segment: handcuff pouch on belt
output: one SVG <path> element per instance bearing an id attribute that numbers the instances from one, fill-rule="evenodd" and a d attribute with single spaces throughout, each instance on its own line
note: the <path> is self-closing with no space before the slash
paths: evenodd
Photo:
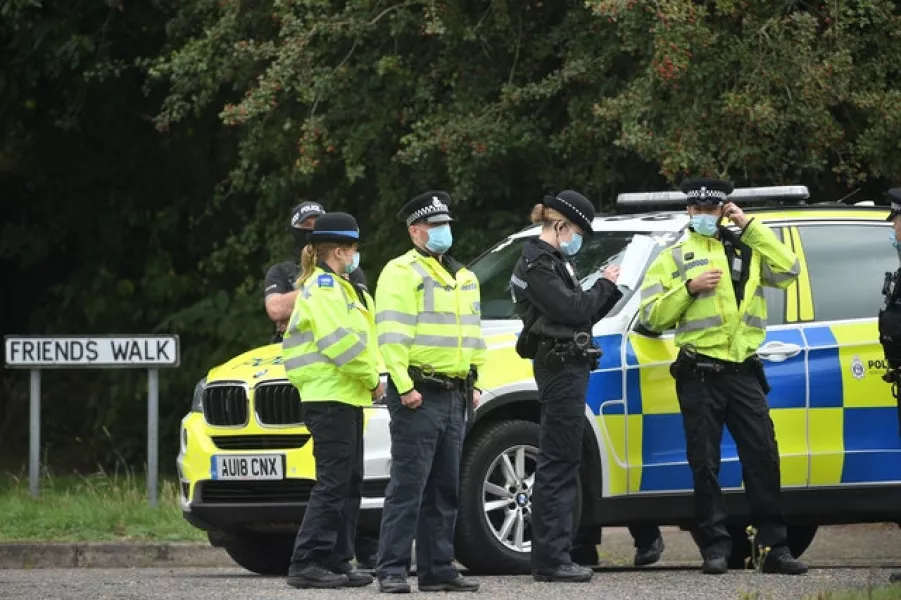
<path id="1" fill-rule="evenodd" d="M 587 361 L 592 371 L 599 367 L 602 351 L 593 342 L 591 335 L 586 332 L 575 332 L 572 340 L 553 338 L 544 338 L 539 345 L 540 351 L 544 353 L 544 361 L 546 366 L 553 369 L 558 369 L 569 363 L 580 361 Z"/>
<path id="2" fill-rule="evenodd" d="M 675 379 L 688 375 L 698 375 L 702 380 L 705 374 L 717 374 L 727 372 L 751 371 L 758 381 L 765 395 L 770 392 L 771 388 L 767 380 L 763 363 L 756 355 L 749 358 L 742 363 L 729 363 L 709 358 L 698 354 L 696 347 L 690 344 L 686 344 L 680 348 L 677 358 L 670 366 L 671 376 Z"/>

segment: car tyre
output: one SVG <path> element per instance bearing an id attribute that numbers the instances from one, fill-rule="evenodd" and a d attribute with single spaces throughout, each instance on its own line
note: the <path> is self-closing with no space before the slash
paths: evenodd
<path id="1" fill-rule="evenodd" d="M 236 535 L 222 544 L 223 548 L 236 563 L 245 569 L 260 575 L 275 576 L 286 576 L 290 565 L 295 537 L 293 534 L 265 534 L 248 532 Z"/>
<path id="2" fill-rule="evenodd" d="M 509 505 L 487 512 L 485 508 L 487 497 L 485 487 L 487 481 L 501 483 L 497 478 L 503 466 L 502 455 L 515 456 L 519 448 L 523 450 L 526 475 L 534 476 L 534 466 L 537 455 L 539 436 L 539 424 L 524 420 L 511 420 L 488 424 L 467 441 L 460 467 L 460 501 L 455 538 L 456 558 L 475 575 L 506 575 L 531 573 L 531 528 L 529 524 L 531 513 L 531 501 L 523 511 L 528 517 L 523 526 L 524 547 L 529 546 L 529 550 L 518 550 L 501 542 L 496 531 L 503 530 L 503 516 L 518 508 L 516 500 L 511 499 Z M 574 528 L 578 527 L 581 510 L 581 484 L 574 516 Z M 527 484 L 526 494 L 531 496 L 531 485 Z M 492 496 L 494 502 L 500 502 L 501 496 Z M 520 491 L 510 493 L 517 497 Z"/>

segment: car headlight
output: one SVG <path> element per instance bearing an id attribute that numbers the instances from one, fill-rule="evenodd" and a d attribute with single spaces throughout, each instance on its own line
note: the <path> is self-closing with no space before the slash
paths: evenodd
<path id="1" fill-rule="evenodd" d="M 191 412 L 203 412 L 202 402 L 203 392 L 206 386 L 206 377 L 203 377 L 196 385 L 194 390 L 191 407 Z"/>

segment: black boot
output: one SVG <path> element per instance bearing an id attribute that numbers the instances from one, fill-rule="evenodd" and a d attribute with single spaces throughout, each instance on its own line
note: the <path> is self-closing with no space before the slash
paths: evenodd
<path id="1" fill-rule="evenodd" d="M 660 559 L 665 546 L 662 537 L 659 537 L 648 546 L 637 548 L 634 559 L 634 566 L 646 566 L 655 563 Z"/>
<path id="2" fill-rule="evenodd" d="M 728 570 L 728 558 L 724 556 L 716 554 L 712 554 L 704 560 L 702 567 L 702 572 L 708 574 L 725 574 Z"/>
<path id="3" fill-rule="evenodd" d="M 769 552 L 763 562 L 762 571 L 765 573 L 773 573 L 793 575 L 807 574 L 808 568 L 806 564 L 793 557 L 787 547 L 782 546 L 773 549 Z"/>
<path id="4" fill-rule="evenodd" d="M 345 587 L 364 587 L 370 584 L 374 581 L 374 578 L 370 575 L 357 570 L 349 563 L 344 563 L 332 569 L 331 569 L 333 573 L 347 577 L 348 581 Z"/>
<path id="5" fill-rule="evenodd" d="M 379 579 L 379 591 L 382 593 L 411 593 L 411 588 L 405 576 L 393 574 L 391 575 L 387 575 Z"/>
<path id="6" fill-rule="evenodd" d="M 287 584 L 292 587 L 301 589 L 312 588 L 336 588 L 345 587 L 349 581 L 347 576 L 343 574 L 337 574 L 322 566 L 314 564 L 298 565 L 292 564 L 289 569 L 287 580 Z"/>
<path id="7" fill-rule="evenodd" d="M 456 591 L 473 592 L 478 591 L 480 584 L 472 580 L 467 579 L 460 575 L 449 581 L 429 583 L 431 582 L 420 582 L 418 585 L 419 590 L 425 592 L 431 592 L 444 591 L 449 592 Z"/>
<path id="8" fill-rule="evenodd" d="M 543 582 L 589 582 L 593 576 L 593 571 L 588 568 L 574 564 L 568 564 L 546 569 L 540 569 L 533 571 L 533 577 L 536 581 Z"/>

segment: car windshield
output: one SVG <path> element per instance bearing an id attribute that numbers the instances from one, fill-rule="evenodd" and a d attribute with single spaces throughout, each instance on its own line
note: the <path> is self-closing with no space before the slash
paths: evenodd
<path id="1" fill-rule="evenodd" d="M 510 277 L 522 251 L 523 243 L 537 237 L 533 235 L 515 238 L 507 238 L 476 259 L 469 267 L 479 279 L 481 291 L 481 310 L 483 319 L 518 319 L 515 313 L 509 287 Z M 670 232 L 650 232 L 606 231 L 584 239 L 583 247 L 573 260 L 577 276 L 585 289 L 591 286 L 600 275 L 600 270 L 607 265 L 620 263 L 627 247 L 637 233 L 654 241 L 652 253 L 645 264 L 644 269 L 662 248 L 677 240 L 679 234 Z M 614 315 L 631 295 L 630 291 L 621 286 L 624 296 L 608 315 Z"/>

